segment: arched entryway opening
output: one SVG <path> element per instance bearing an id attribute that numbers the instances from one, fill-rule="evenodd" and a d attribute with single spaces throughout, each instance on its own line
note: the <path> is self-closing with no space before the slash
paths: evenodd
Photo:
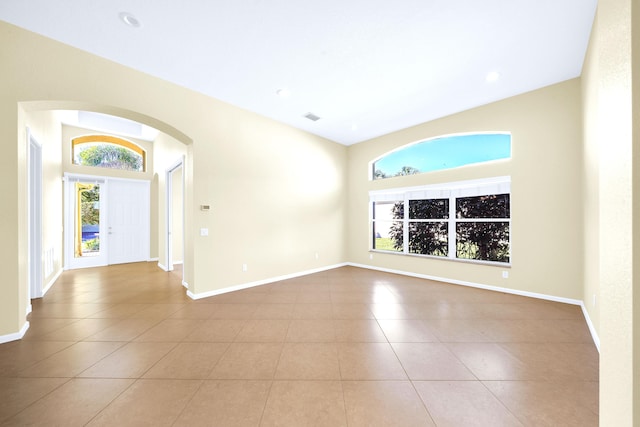
<path id="1" fill-rule="evenodd" d="M 63 213 L 64 200 L 62 196 L 64 192 L 62 181 L 71 164 L 71 142 L 62 128 L 77 128 L 79 124 L 59 119 L 79 111 L 128 120 L 156 129 L 161 137 L 150 143 L 157 152 L 153 159 L 148 159 L 150 168 L 143 178 L 149 181 L 152 195 L 150 203 L 152 214 L 150 240 L 152 248 L 149 261 L 157 261 L 161 269 L 165 264 L 168 241 L 166 210 L 166 170 L 179 159 L 184 168 L 182 176 L 187 177 L 191 174 L 192 163 L 189 146 L 193 141 L 174 127 L 160 120 L 128 110 L 115 107 L 72 102 L 41 101 L 19 103 L 19 112 L 18 129 L 29 128 L 31 137 L 36 136 L 44 148 L 43 181 L 43 191 L 41 212 L 51 213 L 50 218 L 46 214 L 42 226 L 40 259 L 34 259 L 38 255 L 28 254 L 28 265 L 35 264 L 43 266 L 43 271 L 40 288 L 44 292 L 50 287 L 65 266 L 65 241 L 59 237 L 67 227 L 64 218 L 59 217 Z M 184 244 L 183 269 L 183 282 L 187 283 L 192 274 L 192 268 L 189 243 L 187 240 Z M 190 207 L 184 202 L 181 208 L 185 227 L 190 223 L 192 214 Z M 157 155 L 161 148 L 176 142 L 182 149 L 166 150 L 165 155 Z M 188 198 L 192 190 L 183 179 L 184 201 Z M 76 175 L 86 175 L 88 169 L 74 169 Z M 25 207 L 28 211 L 36 204 L 30 203 Z M 28 194 L 25 194 L 24 203 L 27 204 Z M 110 177 L 121 180 L 122 176 Z M 91 129 L 104 131 L 109 129 Z"/>

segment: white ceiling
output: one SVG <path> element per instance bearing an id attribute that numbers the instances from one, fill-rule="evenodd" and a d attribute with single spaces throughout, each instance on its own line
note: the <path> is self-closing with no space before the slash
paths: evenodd
<path id="1" fill-rule="evenodd" d="M 347 145 L 579 76 L 580 74 L 598 0 L 324 0 L 318 1 L 284 0 L 0 0 L 0 19 L 59 41 L 329 139 Z M 120 12 L 129 12 L 141 22 L 139 29 L 128 26 L 119 18 Z M 489 84 L 484 77 L 491 71 L 500 72 L 500 80 Z M 277 96 L 275 92 L 284 87 L 292 93 L 287 99 Z M 310 112 L 322 118 L 314 123 L 303 116 Z"/>

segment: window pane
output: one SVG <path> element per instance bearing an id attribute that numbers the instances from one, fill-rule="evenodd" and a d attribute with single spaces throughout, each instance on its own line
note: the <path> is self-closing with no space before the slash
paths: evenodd
<path id="1" fill-rule="evenodd" d="M 447 222 L 431 222 L 427 223 L 423 222 L 417 223 L 412 221 L 409 225 L 409 253 L 428 255 L 441 256 L 447 257 L 448 253 L 448 227 Z"/>
<path id="2" fill-rule="evenodd" d="M 510 218 L 510 194 L 498 194 L 496 195 L 490 195 L 459 198 L 456 199 L 456 217 L 461 219 L 468 218 Z"/>
<path id="3" fill-rule="evenodd" d="M 76 183 L 76 198 L 77 198 L 75 218 L 76 218 L 74 255 L 76 258 L 99 255 L 100 251 L 100 187 L 98 184 L 84 183 Z"/>
<path id="4" fill-rule="evenodd" d="M 488 261 L 509 262 L 509 222 L 476 222 L 472 223 L 456 223 L 456 258 L 471 259 Z"/>
<path id="5" fill-rule="evenodd" d="M 409 200 L 409 219 L 449 219 L 449 199 L 428 199 L 426 200 Z"/>
<path id="6" fill-rule="evenodd" d="M 403 252 L 403 223 L 398 221 L 393 221 L 375 220 L 373 227 L 373 249 L 382 250 Z"/>
<path id="7" fill-rule="evenodd" d="M 121 147 L 110 144 L 83 144 L 75 149 L 74 164 L 124 170 L 139 171 L 143 171 L 143 159 L 141 155 L 125 147 Z"/>
<path id="8" fill-rule="evenodd" d="M 404 213 L 404 205 L 403 201 L 394 201 L 390 202 L 373 202 L 373 219 L 380 220 L 384 220 L 389 221 L 395 219 L 399 220 L 403 219 Z"/>

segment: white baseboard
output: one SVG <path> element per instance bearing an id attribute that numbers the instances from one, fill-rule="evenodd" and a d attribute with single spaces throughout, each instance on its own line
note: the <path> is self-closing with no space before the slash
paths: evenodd
<path id="1" fill-rule="evenodd" d="M 379 267 L 362 264 L 352 263 L 347 263 L 347 265 L 355 267 L 385 272 L 426 279 L 442 282 L 494 291 L 528 297 L 580 306 L 588 326 L 595 345 L 598 351 L 600 351 L 600 341 L 597 333 L 582 300 L 573 299 L 544 294 L 529 292 L 494 286 L 439 277 Z"/>
<path id="2" fill-rule="evenodd" d="M 163 264 L 159 262 L 157 263 L 158 267 L 165 271 L 168 271 L 168 267 Z"/>
<path id="3" fill-rule="evenodd" d="M 32 311 L 32 305 L 33 304 L 29 303 L 26 308 L 26 316 L 28 316 Z"/>
<path id="4" fill-rule="evenodd" d="M 0 344 L 1 344 L 22 339 L 26 333 L 29 328 L 30 324 L 27 320 L 19 332 L 0 336 Z"/>
<path id="5" fill-rule="evenodd" d="M 190 291 L 187 291 L 187 295 L 191 298 L 195 300 L 209 297 L 223 294 L 235 291 L 246 289 L 271 283 L 303 276 L 329 270 L 345 266 L 348 264 L 344 263 L 319 268 L 291 274 L 275 277 L 253 282 L 238 285 L 201 293 L 194 294 Z"/>
<path id="6" fill-rule="evenodd" d="M 391 269 L 384 268 L 362 264 L 350 263 L 346 263 L 350 266 L 385 272 L 413 277 L 431 280 L 459 285 L 488 290 L 540 299 L 576 305 L 581 305 L 582 301 L 580 300 L 572 299 L 550 295 L 530 292 L 477 283 L 428 275 Z"/>
<path id="7" fill-rule="evenodd" d="M 596 348 L 600 351 L 600 340 L 582 300 L 568 298 L 495 286 L 428 275 L 416 273 L 361 264 L 347 262 L 292 274 L 276 277 L 215 290 L 202 293 L 193 293 L 187 289 L 187 294 L 190 298 L 195 300 L 259 286 L 266 284 L 298 277 L 329 270 L 345 266 L 349 266 L 419 278 L 492 291 L 528 297 L 556 302 L 580 306 L 590 331 Z M 189 289 L 188 283 L 182 281 L 185 288 Z"/>
<path id="8" fill-rule="evenodd" d="M 65 270 L 61 269 L 60 269 L 44 287 L 42 291 L 42 296 L 43 296 L 50 290 L 53 285 L 58 279 L 63 272 Z"/>
<path id="9" fill-rule="evenodd" d="M 185 281 L 183 279 L 182 284 L 186 289 L 189 289 L 189 284 Z"/>
<path id="10" fill-rule="evenodd" d="M 157 257 L 153 257 L 155 258 L 150 258 L 146 261 L 148 262 L 152 262 L 159 261 L 159 258 Z"/>
<path id="11" fill-rule="evenodd" d="M 581 305 L 582 311 L 586 321 L 593 340 L 598 352 L 600 352 L 600 340 L 597 332 L 591 320 L 587 310 L 584 304 L 584 302 L 581 302 Z"/>

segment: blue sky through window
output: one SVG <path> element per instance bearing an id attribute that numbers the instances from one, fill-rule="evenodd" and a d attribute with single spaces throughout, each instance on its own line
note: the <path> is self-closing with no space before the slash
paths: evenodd
<path id="1" fill-rule="evenodd" d="M 404 166 L 408 166 L 416 169 L 421 173 L 453 168 L 466 165 L 501 159 L 507 159 L 511 157 L 511 135 L 504 133 L 482 133 L 450 136 L 432 139 L 411 145 L 391 153 L 374 162 L 373 171 L 382 171 L 385 177 L 390 177 L 398 175 Z"/>

